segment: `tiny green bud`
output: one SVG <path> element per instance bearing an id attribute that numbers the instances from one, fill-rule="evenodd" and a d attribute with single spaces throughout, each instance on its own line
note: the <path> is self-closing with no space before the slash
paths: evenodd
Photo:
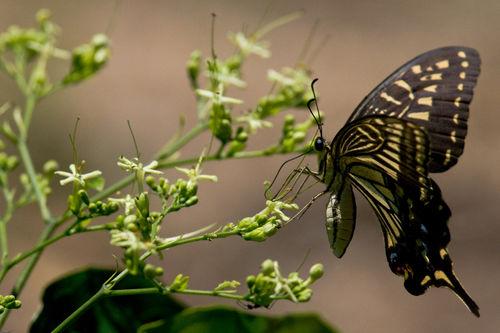
<path id="1" fill-rule="evenodd" d="M 154 278 L 156 275 L 155 270 L 155 266 L 154 266 L 150 264 L 146 264 L 143 270 L 144 274 L 147 278 Z"/>
<path id="2" fill-rule="evenodd" d="M 142 192 L 144 193 L 139 194 L 139 196 L 135 198 L 136 207 L 137 207 L 141 215 L 141 216 L 145 217 L 145 218 L 149 216 L 149 198 L 147 192 Z"/>
<path id="3" fill-rule="evenodd" d="M 242 235 L 243 239 L 253 241 L 262 242 L 266 240 L 268 238 L 265 233 L 261 226 L 248 232 L 243 233 Z"/>
<path id="4" fill-rule="evenodd" d="M 254 285 L 256 281 L 256 277 L 253 275 L 249 275 L 249 277 L 248 275 L 246 279 L 246 283 L 248 287 L 248 288 L 252 288 Z"/>
<path id="5" fill-rule="evenodd" d="M 161 276 L 165 273 L 164 272 L 163 268 L 158 266 L 158 267 L 155 268 L 155 272 L 156 276 Z"/>
<path id="6" fill-rule="evenodd" d="M 317 280 L 323 276 L 324 272 L 324 266 L 320 263 L 316 263 L 318 264 L 313 265 L 310 270 L 309 273 L 310 276 L 313 281 Z"/>
<path id="7" fill-rule="evenodd" d="M 193 88 L 197 88 L 198 87 L 198 83 L 197 82 L 200 71 L 201 63 L 201 52 L 198 50 L 196 50 L 192 52 L 186 65 L 186 67 L 189 79 Z"/>
<path id="8" fill-rule="evenodd" d="M 145 182 L 149 187 L 153 188 L 153 186 L 154 186 L 156 182 L 155 183 L 155 178 L 153 176 L 149 175 L 147 177 L 146 175 Z"/>
<path id="9" fill-rule="evenodd" d="M 286 127 L 291 126 L 295 123 L 295 119 L 294 115 L 290 114 L 287 114 L 285 117 L 284 122 L 284 126 Z"/>
<path id="10" fill-rule="evenodd" d="M 51 14 L 50 10 L 46 9 L 40 9 L 36 14 L 36 19 L 39 24 L 43 24 L 51 18 Z"/>
<path id="11" fill-rule="evenodd" d="M 91 204 L 90 203 L 90 200 L 88 196 L 88 193 L 83 189 L 82 189 L 78 191 L 78 194 L 82 202 L 83 202 L 87 205 Z"/>
<path id="12" fill-rule="evenodd" d="M 263 213 L 256 214 L 254 218 L 255 220 L 259 226 L 264 224 L 268 221 L 268 217 L 267 215 Z"/>
<path id="13" fill-rule="evenodd" d="M 4 121 L 1 128 L 2 132 L 11 142 L 16 143 L 18 142 L 17 136 L 13 130 L 12 129 L 10 125 L 7 121 Z"/>
<path id="14" fill-rule="evenodd" d="M 178 274 L 172 283 L 169 288 L 172 291 L 181 291 L 186 289 L 188 285 L 189 281 L 189 276 L 185 276 L 182 274 Z"/>
<path id="15" fill-rule="evenodd" d="M 239 229 L 246 230 L 250 230 L 255 228 L 259 226 L 257 225 L 259 224 L 255 223 L 254 218 L 250 217 L 246 217 L 239 221 L 237 225 Z"/>
<path id="16" fill-rule="evenodd" d="M 138 226 L 134 223 L 130 223 L 126 224 L 127 231 L 128 230 L 132 232 L 137 232 L 138 230 Z"/>
<path id="17" fill-rule="evenodd" d="M 188 207 L 194 205 L 198 203 L 198 198 L 196 195 L 191 197 L 187 200 L 186 199 L 185 206 L 187 206 Z"/>
<path id="18" fill-rule="evenodd" d="M 16 299 L 14 295 L 6 295 L 8 296 L 4 296 L 3 303 L 6 304 L 10 303 L 15 301 Z"/>
<path id="19" fill-rule="evenodd" d="M 124 219 L 124 224 L 127 225 L 132 223 L 132 224 L 136 222 L 137 218 L 137 216 L 135 215 L 127 215 Z"/>
<path id="20" fill-rule="evenodd" d="M 297 295 L 297 300 L 300 302 L 306 302 L 310 300 L 312 296 L 312 290 L 308 288 L 306 288 Z"/>
<path id="21" fill-rule="evenodd" d="M 119 206 L 118 203 L 111 201 L 109 201 L 106 205 L 106 214 L 111 214 L 119 210 Z"/>
<path id="22" fill-rule="evenodd" d="M 43 173 L 48 175 L 52 175 L 53 173 L 59 169 L 59 165 L 58 165 L 57 161 L 53 160 L 49 160 L 43 164 Z"/>
<path id="23" fill-rule="evenodd" d="M 294 131 L 296 132 L 294 132 L 292 137 L 295 142 L 301 142 L 305 139 L 306 135 L 306 133 L 302 132 Z"/>
<path id="24" fill-rule="evenodd" d="M 273 273 L 274 273 L 275 268 L 275 264 L 272 260 L 268 259 L 266 259 L 261 265 L 261 272 L 265 275 L 269 276 Z"/>

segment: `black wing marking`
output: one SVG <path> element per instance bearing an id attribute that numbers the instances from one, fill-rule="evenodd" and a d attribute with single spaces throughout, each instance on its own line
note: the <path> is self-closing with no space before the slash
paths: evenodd
<path id="1" fill-rule="evenodd" d="M 469 114 L 469 105 L 473 96 L 473 90 L 480 72 L 480 58 L 478 52 L 472 48 L 462 47 L 445 47 L 429 51 L 415 58 L 399 68 L 374 89 L 357 107 L 348 120 L 348 123 L 369 115 L 386 115 L 403 119 L 413 122 L 425 128 L 429 136 L 430 142 L 430 153 L 429 172 L 444 172 L 456 163 L 464 148 L 464 141 L 467 131 L 467 121 Z"/>
<path id="2" fill-rule="evenodd" d="M 453 290 L 475 315 L 479 316 L 479 308 L 462 287 L 452 269 L 452 262 L 445 247 L 451 241 L 447 224 L 452 212 L 443 200 L 438 186 L 428 176 L 429 143 L 425 132 L 415 124 L 395 118 L 378 116 L 363 118 L 347 125 L 336 138 L 334 152 L 337 156 L 338 168 L 366 198 L 374 210 L 381 224 L 384 234 L 386 253 L 390 268 L 396 274 L 404 277 L 406 290 L 414 295 L 420 295 L 430 286 L 445 286 Z"/>
<path id="3" fill-rule="evenodd" d="M 337 191 L 332 193 L 327 206 L 326 217 L 326 227 L 330 245 L 335 256 L 341 258 L 344 254 L 353 236 L 355 227 L 356 211 L 356 205 L 352 187 L 349 181 L 345 178 L 344 183 Z"/>

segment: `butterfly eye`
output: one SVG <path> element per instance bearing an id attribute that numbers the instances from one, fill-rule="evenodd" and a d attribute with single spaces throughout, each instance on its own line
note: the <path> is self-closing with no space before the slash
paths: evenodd
<path id="1" fill-rule="evenodd" d="M 314 145 L 314 149 L 319 152 L 323 151 L 323 150 L 325 146 L 325 142 L 323 138 L 321 137 L 317 137 L 315 140 Z"/>

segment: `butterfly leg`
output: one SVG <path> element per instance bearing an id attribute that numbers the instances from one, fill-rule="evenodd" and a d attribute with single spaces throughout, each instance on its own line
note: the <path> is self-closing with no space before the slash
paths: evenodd
<path id="1" fill-rule="evenodd" d="M 312 205 L 314 202 L 322 196 L 328 193 L 329 193 L 328 189 L 317 194 L 304 206 L 294 215 L 287 221 L 284 223 L 285 225 L 292 221 L 296 219 L 300 219 L 305 213 Z"/>

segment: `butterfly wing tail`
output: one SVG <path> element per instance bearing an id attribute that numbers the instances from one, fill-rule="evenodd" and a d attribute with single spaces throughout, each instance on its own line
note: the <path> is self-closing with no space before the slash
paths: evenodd
<path id="1" fill-rule="evenodd" d="M 443 256 L 443 261 L 449 263 L 447 269 L 437 270 L 434 272 L 434 276 L 435 280 L 433 284 L 438 287 L 447 287 L 455 293 L 459 298 L 468 308 L 475 316 L 480 317 L 479 307 L 473 299 L 469 295 L 462 286 L 460 282 L 453 271 L 451 267 L 451 261 L 446 251 L 442 252 Z"/>

